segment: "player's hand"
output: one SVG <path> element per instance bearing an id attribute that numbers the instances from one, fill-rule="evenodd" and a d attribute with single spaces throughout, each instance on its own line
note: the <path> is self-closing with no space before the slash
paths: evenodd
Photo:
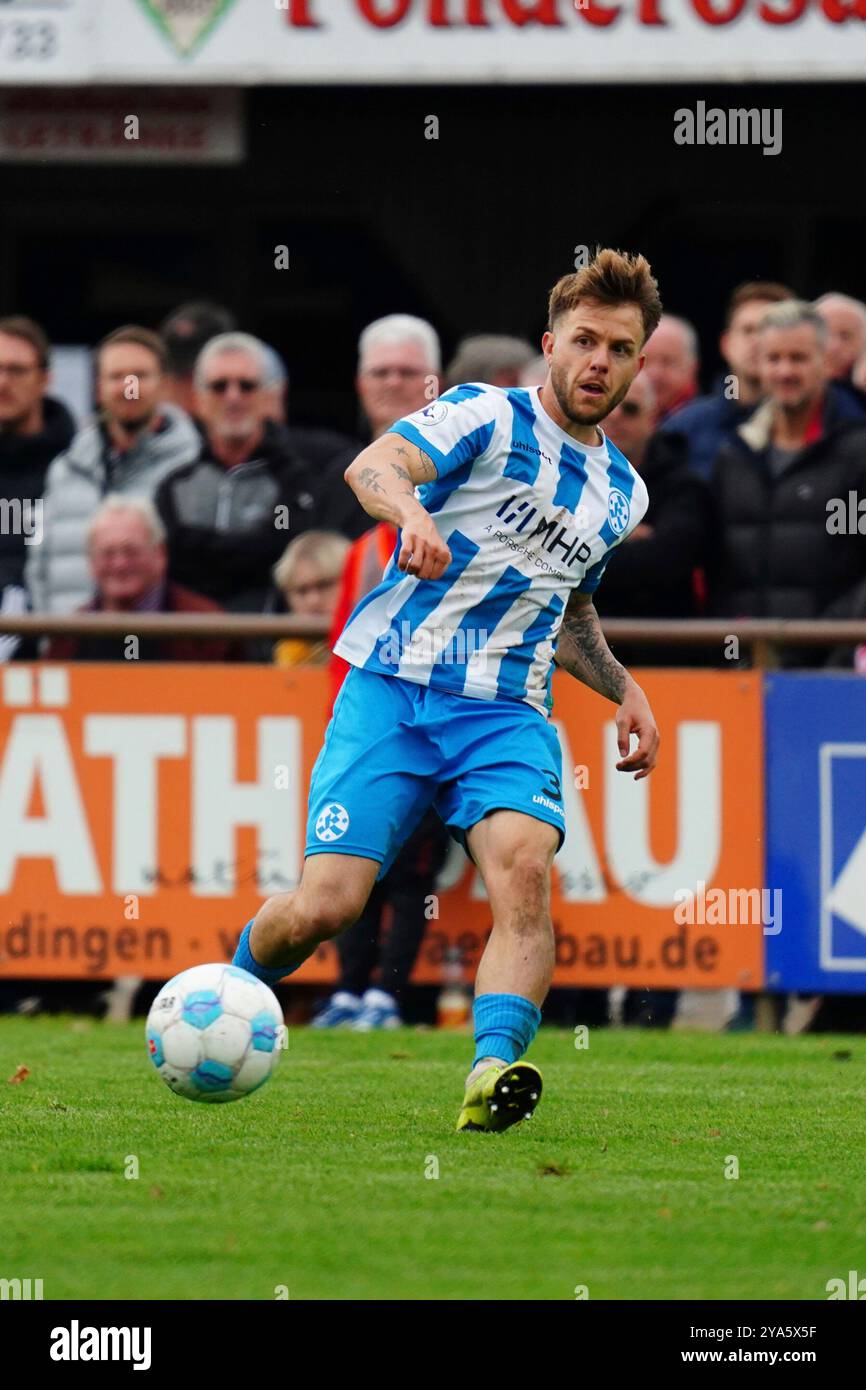
<path id="1" fill-rule="evenodd" d="M 419 507 L 417 513 L 405 521 L 401 529 L 402 543 L 397 565 L 400 570 L 420 579 L 435 579 L 440 577 L 451 563 L 451 552 L 441 537 L 431 517 Z"/>
<path id="2" fill-rule="evenodd" d="M 636 683 L 631 682 L 616 718 L 617 738 L 621 760 L 616 765 L 617 770 L 635 773 L 635 781 L 648 776 L 656 765 L 660 736 L 648 701 L 644 693 Z M 632 733 L 637 733 L 639 742 L 635 750 L 629 752 Z"/>

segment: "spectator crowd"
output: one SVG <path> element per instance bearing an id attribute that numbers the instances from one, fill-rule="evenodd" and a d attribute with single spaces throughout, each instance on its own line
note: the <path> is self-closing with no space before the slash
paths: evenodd
<path id="1" fill-rule="evenodd" d="M 532 389 L 543 382 L 547 364 L 527 340 L 488 333 L 464 339 L 443 373 L 439 337 L 429 322 L 395 313 L 368 325 L 359 337 L 356 383 L 363 438 L 288 423 L 288 373 L 276 350 L 238 327 L 228 309 L 202 302 L 181 306 L 158 331 L 130 324 L 110 332 L 94 352 L 94 416 L 79 428 L 50 388 L 50 345 L 42 327 L 22 315 L 0 318 L 0 611 L 297 612 L 336 626 L 379 578 L 395 537 L 390 527 L 372 524 L 343 480 L 344 470 L 364 445 L 453 384 L 482 380 L 506 389 Z M 646 477 L 650 511 L 610 562 L 597 602 L 603 617 L 860 617 L 866 613 L 866 547 L 858 527 L 831 524 L 851 495 L 866 498 L 866 304 L 835 291 L 807 304 L 781 283 L 749 282 L 731 294 L 718 346 L 727 370 L 701 395 L 699 335 L 688 319 L 666 313 L 648 344 L 646 366 L 604 426 L 611 439 Z M 329 661 L 329 643 L 288 638 L 272 647 L 174 641 L 143 643 L 138 659 L 271 659 L 286 664 Z M 102 639 L 53 641 L 43 654 L 65 659 L 122 658 L 124 644 Z M 694 661 L 688 647 L 623 650 L 625 660 Z M 866 665 L 866 653 L 834 651 L 835 662 Z M 0 659 L 16 655 L 16 639 L 0 637 Z M 827 659 L 817 652 L 798 654 L 798 662 Z M 38 543 L 25 524 L 39 517 Z"/>

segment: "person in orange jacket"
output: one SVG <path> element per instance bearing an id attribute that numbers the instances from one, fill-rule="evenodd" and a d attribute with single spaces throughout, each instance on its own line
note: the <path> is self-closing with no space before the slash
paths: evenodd
<path id="1" fill-rule="evenodd" d="M 437 813 L 431 809 L 408 839 L 389 872 L 376 884 L 359 921 L 335 942 L 341 966 L 338 987 L 313 1019 L 313 1027 L 351 1027 L 359 1031 L 398 1026 L 401 1021 L 401 1006 L 426 928 L 425 908 L 447 853 L 449 834 Z M 356 605 L 379 581 L 397 542 L 397 528 L 383 521 L 364 533 L 348 550 L 331 631 L 331 647 L 335 643 Z M 333 704 L 350 666 L 334 654 L 330 664 Z M 386 910 L 390 909 L 390 929 L 384 930 Z M 370 984 L 378 965 L 378 985 Z"/>

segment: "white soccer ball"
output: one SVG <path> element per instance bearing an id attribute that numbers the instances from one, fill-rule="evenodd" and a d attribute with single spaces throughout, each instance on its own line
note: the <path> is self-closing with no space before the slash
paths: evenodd
<path id="1" fill-rule="evenodd" d="M 276 1066 L 285 1036 L 281 1007 L 269 986 L 240 967 L 216 963 L 187 968 L 163 986 L 152 1005 L 146 1023 L 146 1044 L 152 1061 L 163 1080 L 177 1094 L 193 1101 L 224 1102 L 240 1099 L 264 1084 Z"/>

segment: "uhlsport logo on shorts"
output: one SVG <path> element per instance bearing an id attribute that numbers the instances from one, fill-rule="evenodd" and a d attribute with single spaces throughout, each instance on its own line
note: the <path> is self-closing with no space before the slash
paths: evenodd
<path id="1" fill-rule="evenodd" d="M 342 837 L 348 829 L 350 822 L 349 814 L 344 807 L 338 803 L 329 803 L 318 816 L 315 828 L 316 837 L 322 842 L 332 842 Z"/>
<path id="2" fill-rule="evenodd" d="M 627 526 L 630 514 L 630 502 L 624 493 L 618 489 L 611 489 L 608 500 L 608 517 L 611 528 L 616 535 L 622 535 Z"/>

